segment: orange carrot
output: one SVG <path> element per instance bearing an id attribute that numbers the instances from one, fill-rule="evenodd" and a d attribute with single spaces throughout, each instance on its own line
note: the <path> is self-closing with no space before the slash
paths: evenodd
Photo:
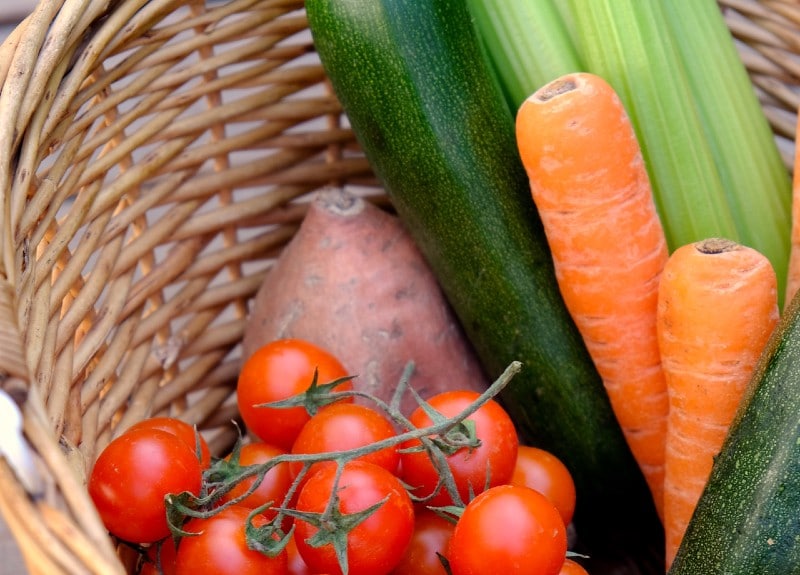
<path id="1" fill-rule="evenodd" d="M 794 166 L 792 188 L 791 239 L 785 302 L 787 306 L 800 288 L 800 114 L 798 114 L 795 130 L 795 141 Z"/>
<path id="2" fill-rule="evenodd" d="M 667 566 L 671 564 L 712 468 L 714 456 L 718 453 L 756 363 L 779 318 L 776 275 L 768 259 L 759 252 L 729 240 L 713 238 L 677 248 L 669 259 L 660 280 L 657 317 L 659 344 L 669 397 L 664 494 L 664 518 Z"/>
<path id="3" fill-rule="evenodd" d="M 656 316 L 658 279 L 668 258 L 668 250 L 642 154 L 628 115 L 612 86 L 594 74 L 577 73 L 565 75 L 536 91 L 520 107 L 517 114 L 517 141 L 522 161 L 529 176 L 532 196 L 541 217 L 552 256 L 560 291 L 604 383 L 612 407 L 633 454 L 647 479 L 657 510 L 661 511 L 663 480 L 664 446 L 668 403 L 657 343 Z"/>

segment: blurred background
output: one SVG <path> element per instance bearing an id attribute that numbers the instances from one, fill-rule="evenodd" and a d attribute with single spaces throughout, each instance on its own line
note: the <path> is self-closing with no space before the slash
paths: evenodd
<path id="1" fill-rule="evenodd" d="M 9 22 L 12 25 L 22 19 L 32 11 L 36 4 L 35 0 L 3 0 L 0 4 L 0 19 L 2 19 L 3 29 L 3 38 L 7 34 Z"/>

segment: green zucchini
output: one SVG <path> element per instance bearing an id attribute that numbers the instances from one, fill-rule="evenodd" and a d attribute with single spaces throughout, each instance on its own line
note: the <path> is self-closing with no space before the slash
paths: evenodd
<path id="1" fill-rule="evenodd" d="M 800 575 L 800 298 L 794 298 L 787 308 L 762 356 L 721 449 L 668 575 Z"/>
<path id="2" fill-rule="evenodd" d="M 604 555 L 628 560 L 647 555 L 633 572 L 663 572 L 663 532 L 646 484 L 615 419 L 600 378 L 560 296 L 547 243 L 516 147 L 513 117 L 482 51 L 464 0 L 306 0 L 306 11 L 318 54 L 361 145 L 397 211 L 428 260 L 490 377 L 495 378 L 514 360 L 522 361 L 523 368 L 500 397 L 518 426 L 523 439 L 548 449 L 564 460 L 574 475 L 579 497 L 574 523 L 579 537 L 599 563 Z"/>

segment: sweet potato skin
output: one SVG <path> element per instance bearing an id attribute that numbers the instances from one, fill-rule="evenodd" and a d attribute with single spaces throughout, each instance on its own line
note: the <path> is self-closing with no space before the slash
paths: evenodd
<path id="1" fill-rule="evenodd" d="M 288 337 L 305 339 L 332 351 L 354 377 L 355 388 L 389 401 L 409 360 L 416 366 L 409 384 L 424 398 L 448 389 L 485 390 L 489 382 L 427 263 L 397 217 L 365 200 L 342 189 L 321 190 L 312 202 L 300 228 L 266 276 L 255 298 L 243 339 L 243 353 L 246 358 L 269 340 Z M 408 415 L 417 404 L 407 392 L 401 404 L 402 411 Z"/>

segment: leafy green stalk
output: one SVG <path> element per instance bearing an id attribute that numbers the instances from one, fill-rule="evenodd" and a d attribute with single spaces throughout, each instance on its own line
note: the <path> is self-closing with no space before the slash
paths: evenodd
<path id="1" fill-rule="evenodd" d="M 468 5 L 489 61 L 494 70 L 512 110 L 516 110 L 529 95 L 548 82 L 564 74 L 580 70 L 581 66 L 578 54 L 566 25 L 552 0 L 468 0 Z"/>
<path id="2" fill-rule="evenodd" d="M 791 221 L 791 181 L 771 129 L 722 13 L 716 0 L 662 0 L 667 23 L 679 49 L 706 136 L 716 163 L 742 243 L 760 251 L 771 261 L 779 279 L 779 300 L 783 300 L 788 267 Z"/>
<path id="3" fill-rule="evenodd" d="M 715 236 L 741 241 L 740 234 L 710 144 L 704 135 L 703 121 L 694 102 L 693 89 L 676 41 L 666 25 L 666 15 L 660 2 L 633 0 L 568 0 L 579 50 L 588 71 L 604 77 L 617 91 L 630 116 L 640 142 L 651 179 L 655 200 L 671 250 L 688 243 Z"/>
<path id="4" fill-rule="evenodd" d="M 714 236 L 725 237 L 756 249 L 769 258 L 777 274 L 779 303 L 783 305 L 788 263 L 790 227 L 791 182 L 768 122 L 716 0 L 664 0 L 648 2 L 633 0 L 566 0 L 558 4 L 566 27 L 575 31 L 573 37 L 586 70 L 602 76 L 614 86 L 626 106 L 640 140 L 670 248 Z"/>

